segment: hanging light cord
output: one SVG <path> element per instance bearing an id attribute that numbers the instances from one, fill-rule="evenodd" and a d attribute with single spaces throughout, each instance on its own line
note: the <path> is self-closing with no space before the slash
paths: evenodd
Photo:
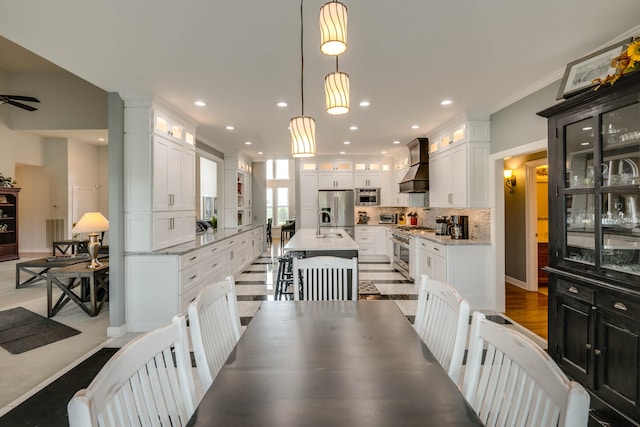
<path id="1" fill-rule="evenodd" d="M 301 91 L 302 111 L 302 116 L 304 116 L 304 68 L 303 33 L 303 0 L 301 0 L 300 12 L 301 20 L 301 45 L 300 43 L 301 49 Z"/>

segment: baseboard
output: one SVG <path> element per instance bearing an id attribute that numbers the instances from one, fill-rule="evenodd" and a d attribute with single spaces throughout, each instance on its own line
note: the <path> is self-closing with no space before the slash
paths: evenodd
<path id="1" fill-rule="evenodd" d="M 111 327 L 111 326 L 107 328 L 107 337 L 120 337 L 124 335 L 124 334 L 128 332 L 126 323 L 118 327 Z"/>
<path id="2" fill-rule="evenodd" d="M 528 290 L 526 282 L 521 281 L 512 277 L 508 276 L 505 275 L 505 282 L 526 290 Z"/>

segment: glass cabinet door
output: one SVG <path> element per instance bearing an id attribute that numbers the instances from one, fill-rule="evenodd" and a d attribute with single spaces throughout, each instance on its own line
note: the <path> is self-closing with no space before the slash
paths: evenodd
<path id="1" fill-rule="evenodd" d="M 601 244 L 600 263 L 602 268 L 620 271 L 640 275 L 639 255 L 640 251 L 640 174 L 639 170 L 640 158 L 640 104 L 636 103 L 602 114 L 602 159 L 600 170 L 602 186 L 601 199 Z"/>
<path id="2" fill-rule="evenodd" d="M 565 192 L 565 208 L 566 228 L 564 258 L 569 260 L 591 265 L 595 265 L 595 228 L 596 208 L 594 192 L 595 178 L 595 149 L 598 140 L 594 137 L 596 126 L 596 119 L 592 117 L 568 125 L 564 128 L 565 176 L 564 182 Z"/>

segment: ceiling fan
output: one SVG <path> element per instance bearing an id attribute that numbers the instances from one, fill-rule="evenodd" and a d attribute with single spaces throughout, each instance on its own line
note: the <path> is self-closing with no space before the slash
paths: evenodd
<path id="1" fill-rule="evenodd" d="M 16 101 L 41 102 L 37 98 L 33 97 L 26 96 L 6 95 L 0 95 L 0 105 L 4 104 L 8 104 L 24 109 L 28 111 L 33 111 L 37 110 L 37 108 Z"/>

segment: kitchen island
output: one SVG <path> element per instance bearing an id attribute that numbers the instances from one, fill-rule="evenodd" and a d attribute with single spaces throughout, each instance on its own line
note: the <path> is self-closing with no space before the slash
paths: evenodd
<path id="1" fill-rule="evenodd" d="M 287 252 L 294 252 L 301 253 L 304 257 L 325 256 L 334 256 L 346 258 L 350 258 L 357 257 L 359 246 L 343 229 L 335 228 L 331 229 L 324 229 L 319 237 L 316 229 L 299 229 L 283 248 Z"/>

